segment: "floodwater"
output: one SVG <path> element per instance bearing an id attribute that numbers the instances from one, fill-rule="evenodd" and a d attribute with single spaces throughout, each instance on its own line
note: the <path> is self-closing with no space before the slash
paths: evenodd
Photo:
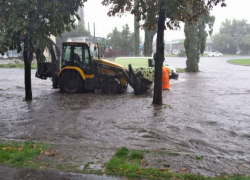
<path id="1" fill-rule="evenodd" d="M 160 107 L 151 105 L 153 95 L 152 88 L 143 95 L 135 96 L 131 87 L 124 94 L 116 95 L 104 95 L 98 92 L 82 94 L 64 94 L 52 88 L 50 80 L 41 80 L 34 77 L 36 71 L 32 70 L 32 86 L 34 99 L 31 103 L 23 101 L 24 93 L 24 82 L 23 69 L 0 69 L 0 138 L 46 141 L 47 142 L 81 144 L 99 147 L 116 148 L 124 146 L 134 149 L 171 152 L 187 153 L 211 157 L 223 157 L 245 165 L 250 170 L 250 76 L 250 67 L 229 64 L 225 62 L 229 59 L 236 59 L 236 57 L 219 57 L 212 58 L 202 57 L 199 64 L 201 73 L 180 73 L 179 80 L 170 82 L 171 90 L 163 91 L 163 99 L 164 105 Z M 185 58 L 167 58 L 169 64 L 179 68 L 185 68 Z"/>

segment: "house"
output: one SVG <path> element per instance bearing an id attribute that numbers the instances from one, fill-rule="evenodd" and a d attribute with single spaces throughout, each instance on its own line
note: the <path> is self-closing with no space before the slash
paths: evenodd
<path id="1" fill-rule="evenodd" d="M 185 50 L 184 45 L 184 40 L 174 40 L 172 41 L 166 42 L 165 45 L 165 50 L 168 54 L 173 52 L 174 51 L 178 50 L 177 51 Z"/>

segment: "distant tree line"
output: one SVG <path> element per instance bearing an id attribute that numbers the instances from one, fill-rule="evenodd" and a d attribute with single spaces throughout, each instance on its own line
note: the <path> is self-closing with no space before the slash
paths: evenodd
<path id="1" fill-rule="evenodd" d="M 250 24 L 247 23 L 247 20 L 230 20 L 226 19 L 221 25 L 219 33 L 215 34 L 212 38 L 214 45 L 214 49 L 227 54 L 234 54 L 238 53 L 245 54 L 249 54 L 250 52 Z"/>
<path id="2" fill-rule="evenodd" d="M 134 52 L 134 33 L 132 33 L 130 32 L 128 24 L 127 24 L 123 27 L 122 31 L 120 31 L 115 27 L 112 32 L 107 35 L 107 41 L 111 48 L 110 49 L 108 52 L 106 52 L 105 56 L 109 57 L 122 56 L 132 56 Z"/>
<path id="3" fill-rule="evenodd" d="M 73 28 L 72 27 L 69 29 L 67 29 L 71 31 L 66 31 L 61 35 L 56 37 L 56 41 L 57 45 L 61 46 L 62 42 L 66 42 L 68 38 L 83 36 L 91 36 L 90 32 L 87 30 L 86 29 L 83 24 L 79 23 L 81 24 L 75 24 Z"/>

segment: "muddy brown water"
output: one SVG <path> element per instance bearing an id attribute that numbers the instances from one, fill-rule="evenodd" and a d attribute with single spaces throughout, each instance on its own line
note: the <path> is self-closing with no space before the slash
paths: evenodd
<path id="1" fill-rule="evenodd" d="M 22 69 L 0 69 L 0 138 L 32 140 L 60 143 L 84 144 L 98 147 L 115 148 L 125 146 L 129 148 L 146 150 L 187 153 L 212 157 L 217 156 L 229 158 L 237 162 L 243 161 L 249 165 L 250 155 L 250 67 L 229 64 L 225 62 L 236 57 L 205 58 L 200 59 L 200 73 L 181 73 L 179 80 L 170 82 L 171 91 L 163 91 L 163 100 L 165 105 L 161 107 L 152 105 L 153 88 L 140 96 L 135 96 L 130 86 L 125 93 L 120 95 L 104 95 L 98 92 L 82 94 L 64 94 L 52 88 L 50 80 L 43 81 L 34 77 L 35 70 L 32 70 L 32 87 L 34 100 L 28 103 L 23 101 L 24 93 L 24 78 Z M 169 64 L 181 68 L 185 68 L 185 58 L 167 58 Z"/>

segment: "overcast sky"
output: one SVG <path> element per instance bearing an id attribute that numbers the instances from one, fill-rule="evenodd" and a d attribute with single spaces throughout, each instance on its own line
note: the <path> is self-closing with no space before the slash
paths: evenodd
<path id="1" fill-rule="evenodd" d="M 134 29 L 133 24 L 133 16 L 130 14 L 123 15 L 122 17 L 107 17 L 107 13 L 109 9 L 108 7 L 102 6 L 101 1 L 103 0 L 88 0 L 84 5 L 85 21 L 85 25 L 87 29 L 89 24 L 91 33 L 93 34 L 93 24 L 95 21 L 96 32 L 96 36 L 101 37 L 105 37 L 106 39 L 108 33 L 112 32 L 112 30 L 116 27 L 121 31 L 123 25 L 128 24 L 131 32 Z M 239 20 L 246 19 L 250 24 L 250 0 L 225 0 L 227 7 L 222 8 L 218 6 L 210 13 L 216 17 L 214 28 L 214 33 L 218 33 L 220 28 L 221 22 L 225 21 L 225 19 L 231 19 L 229 20 L 235 19 Z M 165 31 L 165 41 L 169 41 L 177 39 L 184 39 L 183 27 L 181 30 L 171 31 L 169 30 Z M 145 38 L 142 30 L 140 35 L 142 40 Z"/>

